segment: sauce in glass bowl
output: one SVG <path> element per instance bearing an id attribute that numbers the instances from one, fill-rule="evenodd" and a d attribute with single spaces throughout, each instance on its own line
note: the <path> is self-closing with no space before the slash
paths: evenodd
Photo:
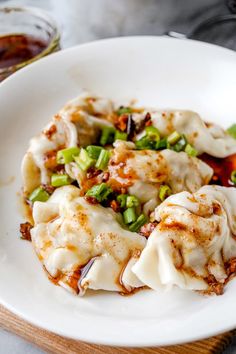
<path id="1" fill-rule="evenodd" d="M 0 8 L 0 82 L 19 69 L 29 64 L 38 59 L 56 51 L 59 49 L 59 39 L 60 39 L 56 24 L 49 14 L 41 9 L 26 7 L 7 7 L 3 8 Z"/>
<path id="2" fill-rule="evenodd" d="M 47 42 L 39 38 L 34 37 L 29 35 L 21 34 L 11 34 L 13 35 L 0 36 L 0 69 L 5 68 L 16 65 L 29 60 L 40 54 L 48 46 Z"/>

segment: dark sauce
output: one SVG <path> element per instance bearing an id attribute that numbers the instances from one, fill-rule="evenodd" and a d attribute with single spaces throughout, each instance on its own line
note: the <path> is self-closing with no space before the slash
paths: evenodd
<path id="1" fill-rule="evenodd" d="M 42 52 L 48 46 L 47 42 L 35 37 L 29 35 L 17 34 L 12 35 L 0 36 L 0 69 L 1 69 L 16 65 L 29 60 L 33 58 Z"/>
<path id="2" fill-rule="evenodd" d="M 233 186 L 235 185 L 230 181 L 231 172 L 236 169 L 236 154 L 234 154 L 225 158 L 219 158 L 213 157 L 207 154 L 202 154 L 204 155 L 199 156 L 199 158 L 209 165 L 214 171 L 214 174 L 210 183 L 228 187 Z"/>

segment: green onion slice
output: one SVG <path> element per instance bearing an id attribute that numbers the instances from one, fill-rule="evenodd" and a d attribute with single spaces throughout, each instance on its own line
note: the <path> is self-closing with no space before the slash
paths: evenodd
<path id="1" fill-rule="evenodd" d="M 195 149 L 189 144 L 187 144 L 184 151 L 190 156 L 192 157 L 196 157 L 198 155 L 198 151 Z"/>
<path id="2" fill-rule="evenodd" d="M 72 181 L 70 177 L 66 174 L 52 174 L 51 179 L 51 185 L 54 187 L 59 187 L 67 185 L 71 183 Z"/>
<path id="3" fill-rule="evenodd" d="M 129 107 L 120 107 L 117 112 L 117 116 L 118 114 L 119 116 L 123 114 L 128 114 L 132 113 L 132 109 Z"/>
<path id="4" fill-rule="evenodd" d="M 140 204 L 138 198 L 136 196 L 130 195 L 131 196 L 127 196 L 126 203 L 126 207 L 128 208 L 140 206 L 138 205 Z"/>
<path id="5" fill-rule="evenodd" d="M 47 193 L 41 186 L 37 188 L 36 188 L 30 195 L 28 199 L 32 202 L 38 201 L 42 202 L 46 202 L 49 198 L 50 197 L 49 193 Z"/>
<path id="6" fill-rule="evenodd" d="M 159 141 L 160 139 L 160 134 L 158 130 L 158 129 L 153 126 L 149 126 L 145 128 L 146 134 L 151 140 Z"/>
<path id="7" fill-rule="evenodd" d="M 171 144 L 169 145 L 173 145 L 175 144 L 180 140 L 181 136 L 181 134 L 180 134 L 176 131 L 175 131 L 167 137 L 167 143 Z"/>
<path id="8" fill-rule="evenodd" d="M 124 132 L 122 132 L 118 130 L 116 130 L 114 140 L 117 141 L 115 140 L 120 140 L 127 141 L 128 137 L 128 134 Z"/>
<path id="9" fill-rule="evenodd" d="M 188 142 L 187 141 L 186 137 L 183 134 L 180 139 L 177 143 L 172 146 L 171 145 L 171 149 L 172 149 L 177 152 L 184 151 L 185 148 Z"/>
<path id="10" fill-rule="evenodd" d="M 136 221 L 132 223 L 129 227 L 129 230 L 133 232 L 137 232 L 142 226 L 148 222 L 148 218 L 143 214 L 141 214 L 137 219 Z"/>
<path id="11" fill-rule="evenodd" d="M 140 139 L 135 142 L 136 146 L 136 148 L 141 150 L 145 149 L 149 149 L 153 150 L 156 149 L 157 144 L 160 142 L 160 135 L 158 129 L 152 126 L 149 126 L 145 128 L 146 135 L 144 136 Z"/>
<path id="12" fill-rule="evenodd" d="M 60 164 L 65 164 L 69 163 L 73 161 L 73 156 L 75 156 L 79 155 L 80 149 L 77 147 L 70 147 L 72 148 L 68 148 L 61 150 L 60 149 L 57 153 L 57 163 Z"/>
<path id="13" fill-rule="evenodd" d="M 230 134 L 235 140 L 236 138 L 236 124 L 233 124 L 232 126 L 227 129 L 228 134 Z"/>
<path id="14" fill-rule="evenodd" d="M 148 136 L 145 136 L 135 142 L 136 148 L 140 150 L 147 149 L 151 150 L 155 149 L 156 145 L 156 142 L 155 141 L 150 139 Z"/>
<path id="15" fill-rule="evenodd" d="M 159 191 L 159 198 L 162 202 L 163 201 L 169 196 L 173 193 L 172 192 L 171 188 L 167 185 L 161 185 Z"/>
<path id="16" fill-rule="evenodd" d="M 100 153 L 97 161 L 95 165 L 96 168 L 102 170 L 106 169 L 109 161 L 110 155 L 109 151 L 105 150 L 106 149 L 102 149 Z"/>
<path id="17" fill-rule="evenodd" d="M 81 148 L 79 156 L 74 156 L 74 159 L 75 161 L 82 171 L 87 171 L 87 169 L 95 164 L 95 160 L 90 157 L 87 151 L 83 148 Z"/>
<path id="18" fill-rule="evenodd" d="M 135 221 L 136 221 L 137 217 L 136 216 L 136 212 L 134 207 L 130 207 L 132 208 L 128 208 L 124 211 L 123 215 L 123 219 L 125 224 L 129 224 Z"/>
<path id="19" fill-rule="evenodd" d="M 102 130 L 101 136 L 100 139 L 100 144 L 103 146 L 107 145 L 105 144 L 113 143 L 114 140 L 115 128 L 111 127 L 104 127 Z"/>
<path id="20" fill-rule="evenodd" d="M 235 185 L 236 183 L 236 170 L 233 170 L 231 173 L 231 180 Z"/>
<path id="21" fill-rule="evenodd" d="M 158 150 L 166 149 L 167 147 L 167 138 L 164 138 L 160 140 L 156 143 L 155 149 Z"/>
<path id="22" fill-rule="evenodd" d="M 105 183 L 101 183 L 100 185 L 95 185 L 90 189 L 87 191 L 86 196 L 89 196 L 94 197 L 100 202 L 105 201 L 110 194 L 112 193 L 112 189 Z"/>
<path id="23" fill-rule="evenodd" d="M 100 146 L 90 145 L 86 147 L 86 151 L 87 151 L 90 158 L 97 160 L 103 148 Z"/>
<path id="24" fill-rule="evenodd" d="M 116 198 L 121 208 L 125 208 L 126 206 L 126 202 L 128 195 L 126 194 L 121 194 L 116 197 L 118 198 Z"/>

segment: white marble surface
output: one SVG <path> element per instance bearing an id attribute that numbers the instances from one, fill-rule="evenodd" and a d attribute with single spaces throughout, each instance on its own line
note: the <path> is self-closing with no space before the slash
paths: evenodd
<path id="1" fill-rule="evenodd" d="M 228 10 L 223 0 L 198 0 L 198 1 L 186 0 L 79 0 L 0 0 L 0 6 L 24 5 L 41 7 L 50 11 L 56 19 L 62 34 L 62 47 L 65 48 L 76 44 L 107 37 L 130 35 L 145 34 L 160 35 L 170 30 L 188 33 L 199 23 L 203 20 L 216 15 L 228 13 Z M 18 337 L 3 330 L 0 330 L 0 354 L 40 354 L 44 352 Z M 236 354 L 236 337 L 232 344 L 223 354 Z"/>

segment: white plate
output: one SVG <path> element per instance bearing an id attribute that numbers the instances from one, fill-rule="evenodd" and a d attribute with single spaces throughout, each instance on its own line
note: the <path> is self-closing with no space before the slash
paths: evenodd
<path id="1" fill-rule="evenodd" d="M 0 85 L 0 186 L 0 302 L 15 313 L 38 326 L 62 335 L 81 340 L 110 345 L 136 346 L 167 345 L 200 339 L 234 328 L 236 324 L 236 279 L 229 283 L 223 296 L 204 297 L 194 293 L 181 291 L 176 289 L 168 293 L 156 292 L 149 290 L 139 292 L 132 296 L 123 297 L 118 294 L 101 292 L 88 294 L 84 298 L 74 297 L 62 289 L 51 284 L 44 273 L 33 251 L 30 243 L 19 239 L 19 225 L 22 220 L 17 199 L 17 192 L 21 187 L 20 168 L 21 160 L 30 138 L 39 131 L 55 112 L 68 100 L 79 94 L 83 88 L 96 94 L 118 99 L 137 98 L 140 103 L 157 107 L 186 108 L 196 110 L 208 121 L 213 120 L 225 126 L 236 121 L 236 53 L 219 47 L 188 40 L 152 37 L 133 37 L 106 40 L 75 47 L 58 53 L 41 60 L 18 72 Z M 14 175 L 15 181 L 9 183 Z"/>

